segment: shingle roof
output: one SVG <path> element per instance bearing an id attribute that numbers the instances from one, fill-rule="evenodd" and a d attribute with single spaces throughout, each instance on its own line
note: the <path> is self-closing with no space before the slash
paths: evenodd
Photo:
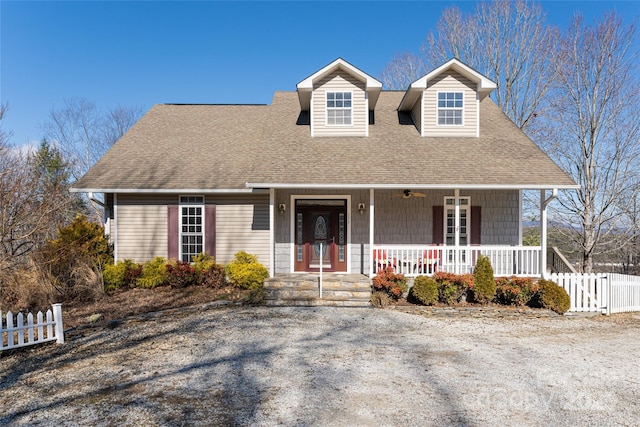
<path id="1" fill-rule="evenodd" d="M 248 183 L 272 186 L 300 185 L 319 186 L 399 186 L 414 188 L 442 187 L 507 186 L 514 188 L 567 188 L 575 186 L 575 182 L 506 117 L 488 97 L 480 103 L 481 119 L 480 138 L 463 138 L 421 137 L 415 126 L 401 123 L 397 109 L 404 92 L 386 91 L 381 93 L 375 112 L 375 124 L 370 126 L 368 137 L 311 137 L 309 126 L 297 124 L 300 109 L 296 92 L 276 92 L 271 105 L 156 105 L 83 177 L 73 187 L 79 191 L 174 190 L 197 190 L 246 189 Z"/>

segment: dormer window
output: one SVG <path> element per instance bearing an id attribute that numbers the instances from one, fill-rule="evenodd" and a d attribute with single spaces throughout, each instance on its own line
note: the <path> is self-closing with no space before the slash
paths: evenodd
<path id="1" fill-rule="evenodd" d="M 343 125 L 352 125 L 352 92 L 327 92 L 326 104 L 327 112 L 327 125 L 334 125 L 338 126 Z"/>
<path id="2" fill-rule="evenodd" d="M 463 109 L 463 92 L 438 92 L 438 125 L 463 125 L 462 115 Z"/>

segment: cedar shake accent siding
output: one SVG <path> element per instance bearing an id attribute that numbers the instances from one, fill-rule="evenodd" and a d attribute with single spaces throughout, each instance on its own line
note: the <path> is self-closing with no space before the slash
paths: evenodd
<path id="1" fill-rule="evenodd" d="M 438 76 L 429 82 L 428 86 L 423 95 L 425 108 L 424 111 L 424 136 L 453 137 L 477 137 L 478 115 L 479 115 L 476 88 L 476 84 L 457 73 L 450 71 Z M 437 119 L 438 113 L 437 106 L 437 102 L 438 92 L 463 92 L 463 126 L 449 125 L 437 125 Z"/>
<path id="2" fill-rule="evenodd" d="M 366 136 L 368 124 L 368 111 L 364 84 L 346 73 L 342 72 L 334 72 L 323 79 L 314 87 L 311 108 L 312 110 L 311 115 L 313 122 L 313 136 Z M 352 92 L 352 125 L 327 125 L 326 110 L 326 92 Z"/>

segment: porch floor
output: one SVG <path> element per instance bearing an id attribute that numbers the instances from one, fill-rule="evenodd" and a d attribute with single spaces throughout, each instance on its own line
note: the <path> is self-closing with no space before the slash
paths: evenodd
<path id="1" fill-rule="evenodd" d="M 370 306 L 371 288 L 371 282 L 369 276 L 358 274 L 349 274 L 327 273 L 323 274 L 322 287 L 322 298 L 320 298 L 320 285 L 319 274 L 279 274 L 273 277 L 265 279 L 264 284 L 266 305 L 273 306 Z"/>

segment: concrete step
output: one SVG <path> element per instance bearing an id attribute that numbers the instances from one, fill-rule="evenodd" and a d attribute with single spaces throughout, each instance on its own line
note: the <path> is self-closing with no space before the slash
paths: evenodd
<path id="1" fill-rule="evenodd" d="M 301 274 L 269 278 L 265 280 L 264 285 L 266 304 L 274 306 L 282 305 L 295 306 L 322 306 L 326 305 L 337 306 L 370 306 L 371 284 L 369 278 L 362 275 L 328 274 L 322 280 L 323 298 L 319 299 L 319 275 Z"/>

